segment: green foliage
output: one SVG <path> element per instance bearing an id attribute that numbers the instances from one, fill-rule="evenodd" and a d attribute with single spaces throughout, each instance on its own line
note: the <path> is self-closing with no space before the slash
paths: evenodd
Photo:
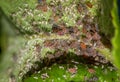
<path id="1" fill-rule="evenodd" d="M 118 15 L 117 1 L 118 0 L 114 0 L 114 6 L 112 12 L 113 22 L 115 29 L 115 35 L 113 39 L 112 40 L 113 48 L 113 52 L 112 55 L 113 53 L 113 58 L 115 66 L 120 70 L 120 37 L 119 39 L 120 35 L 120 23 Z"/>

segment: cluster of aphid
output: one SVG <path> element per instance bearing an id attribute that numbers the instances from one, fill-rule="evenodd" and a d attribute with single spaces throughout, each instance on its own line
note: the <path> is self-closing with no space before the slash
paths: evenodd
<path id="1" fill-rule="evenodd" d="M 39 33 L 39 34 L 32 37 L 31 36 L 27 36 L 27 38 L 29 37 L 27 44 L 25 45 L 25 49 L 21 50 L 21 56 L 18 63 L 18 69 L 20 69 L 19 74 L 20 78 L 22 77 L 29 71 L 33 68 L 37 68 L 38 66 L 34 63 L 38 61 L 42 63 L 42 59 L 44 59 L 44 57 L 50 60 L 53 59 L 54 59 L 67 54 L 70 52 L 71 52 L 79 56 L 81 56 L 85 58 L 89 58 L 93 60 L 97 61 L 101 63 L 106 63 L 105 59 L 101 56 L 101 54 L 94 50 L 96 45 L 97 47 L 100 45 L 99 40 L 100 40 L 100 36 L 97 33 L 95 28 L 96 28 L 95 24 L 91 22 L 93 22 L 93 17 L 89 16 L 91 15 L 85 15 L 89 13 L 88 12 L 87 7 L 92 8 L 92 4 L 90 2 L 85 5 L 84 5 L 77 0 L 73 1 L 65 0 L 54 0 L 49 3 L 44 2 L 45 0 L 42 1 L 38 3 L 40 4 L 34 4 L 36 5 L 36 9 L 29 9 L 29 5 L 25 5 L 25 8 L 19 8 L 19 11 L 13 14 L 12 13 L 13 19 L 13 20 L 17 22 L 18 27 L 21 27 L 21 30 L 28 31 L 34 33 Z M 47 34 L 41 32 L 43 29 L 46 33 L 46 31 L 52 32 Z M 79 27 L 80 27 L 83 26 L 82 32 L 80 33 Z M 53 34 L 55 34 L 55 36 L 50 36 Z M 84 0 L 84 4 L 86 1 L 87 0 Z M 40 35 L 40 31 L 42 34 L 43 35 Z M 68 39 L 69 36 L 67 35 L 70 35 L 70 38 Z M 94 44 L 95 41 L 99 41 L 95 43 Z M 66 3 L 69 2 L 69 4 Z M 63 36 L 63 37 L 61 36 L 62 34 Z M 69 39 L 73 38 L 72 39 L 72 40 Z M 81 35 L 84 34 L 86 35 Z"/>
<path id="2" fill-rule="evenodd" d="M 19 59 L 18 58 L 17 70 L 20 70 L 18 72 L 20 80 L 24 75 L 25 74 L 31 69 L 32 69 L 33 65 L 34 67 L 38 66 L 34 64 L 36 63 L 34 62 L 39 61 L 40 62 L 41 61 L 40 58 L 40 47 L 41 49 L 40 44 L 42 46 L 41 42 L 42 44 L 42 40 L 37 38 L 35 39 L 29 40 L 26 44 L 24 48 L 22 49 L 20 54 L 22 54 L 18 57 Z"/>
<path id="3" fill-rule="evenodd" d="M 43 40 L 39 38 L 35 38 L 30 40 L 27 42 L 26 48 L 21 51 L 21 55 L 22 54 L 20 58 L 18 63 L 19 63 L 18 65 L 18 69 L 20 69 L 19 74 L 19 76 L 20 78 L 27 74 L 31 69 L 34 69 L 38 68 L 38 64 L 35 64 L 35 62 L 41 62 L 41 64 L 43 63 L 47 65 L 48 65 L 52 62 L 51 61 L 57 62 L 55 61 L 60 62 L 62 62 L 64 58 L 65 60 L 67 55 L 71 52 L 75 54 L 79 57 L 80 55 L 80 59 L 82 57 L 90 61 L 89 62 L 89 63 L 93 63 L 93 62 L 97 65 L 99 65 L 99 63 L 107 63 L 107 61 L 103 58 L 105 57 L 102 57 L 100 53 L 96 52 L 92 46 L 84 44 L 84 43 L 80 41 L 80 42 L 76 40 L 67 40 L 69 39 L 63 40 L 55 39 L 47 40 Z M 59 59 L 57 58 L 61 57 L 63 58 L 62 61 L 58 61 L 55 59 Z M 47 59 L 44 61 L 42 60 Z M 67 61 L 66 59 L 65 61 Z"/>
<path id="4" fill-rule="evenodd" d="M 16 22 L 16 24 L 20 29 L 20 30 L 25 32 L 26 31 L 32 33 L 38 33 L 42 31 L 50 31 L 51 27 L 51 24 L 48 23 L 48 21 L 52 13 L 50 12 L 52 11 L 44 12 L 43 12 L 37 9 L 30 9 L 28 4 L 23 4 L 24 9 L 20 7 L 17 9 L 20 11 L 12 13 L 12 15 L 11 15 L 13 19 L 14 22 Z"/>
<path id="5" fill-rule="evenodd" d="M 81 1 L 78 0 L 72 1 L 71 0 L 70 1 L 69 0 L 52 0 L 52 1 L 41 0 L 38 4 L 36 3 L 36 4 L 34 4 L 34 6 L 37 6 L 32 9 L 30 9 L 28 4 L 23 4 L 23 8 L 20 7 L 18 7 L 18 10 L 20 11 L 12 13 L 12 17 L 14 22 L 16 22 L 17 26 L 20 27 L 20 28 L 22 31 L 27 31 L 31 33 L 40 33 L 41 31 L 50 32 L 53 24 L 55 23 L 59 24 L 59 23 L 65 23 L 67 25 L 68 28 L 69 26 L 77 26 L 77 27 L 83 27 L 79 25 L 82 25 L 82 24 L 78 24 L 79 23 L 78 20 L 81 21 L 84 18 L 86 12 L 86 14 L 89 14 L 89 11 L 92 10 L 92 8 L 91 7 L 94 7 L 94 6 L 92 6 L 91 2 L 89 2 L 87 3 L 86 0 L 82 1 L 87 4 L 86 5 L 83 5 L 83 3 L 81 3 Z M 91 9 L 88 9 L 88 7 L 91 8 Z M 93 9 L 96 9 L 96 8 L 93 8 Z M 48 4 L 47 2 L 49 2 Z M 22 26 L 21 26 L 22 25 Z"/>
<path id="6" fill-rule="evenodd" d="M 48 47 L 46 47 L 44 43 L 48 38 L 52 40 L 57 38 L 55 37 L 58 37 L 58 39 L 70 39 L 70 38 L 66 36 L 67 37 L 63 36 L 65 37 L 54 35 L 54 34 L 48 37 L 44 37 L 46 36 L 42 34 L 41 35 L 37 36 L 39 35 L 34 35 L 28 38 L 27 39 L 27 40 L 23 48 L 24 49 L 21 49 L 19 54 L 20 54 L 17 61 L 18 61 L 17 67 L 16 70 L 18 70 L 17 75 L 18 73 L 20 78 L 21 78 L 28 72 L 33 68 L 34 69 L 36 69 L 38 66 L 39 65 L 34 63 L 36 62 L 40 62 L 43 63 L 43 59 L 47 57 L 46 53 L 47 54 L 48 52 L 53 53 L 54 53 L 54 49 L 52 49 Z"/>

